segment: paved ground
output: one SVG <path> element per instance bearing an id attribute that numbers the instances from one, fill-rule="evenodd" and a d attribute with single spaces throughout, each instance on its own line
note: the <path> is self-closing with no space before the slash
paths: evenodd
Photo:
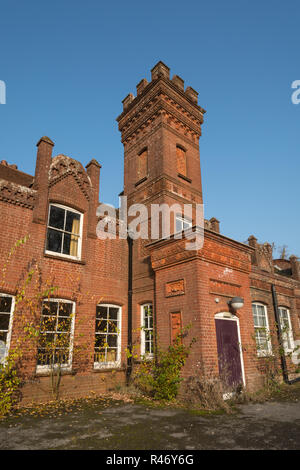
<path id="1" fill-rule="evenodd" d="M 186 411 L 168 408 L 162 409 L 130 404 L 117 404 L 106 407 L 88 407 L 55 417 L 40 417 L 26 416 L 8 419 L 0 423 L 0 449 L 94 449 L 117 450 L 183 450 L 206 449 L 300 449 L 300 401 L 280 403 L 270 402 L 262 404 L 240 405 L 238 414 L 230 415 L 200 415 Z"/>

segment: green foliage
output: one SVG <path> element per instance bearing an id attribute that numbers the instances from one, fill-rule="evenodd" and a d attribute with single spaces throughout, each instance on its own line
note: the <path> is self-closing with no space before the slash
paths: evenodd
<path id="1" fill-rule="evenodd" d="M 190 352 L 191 347 L 195 340 L 194 338 L 188 346 L 184 345 L 182 341 L 183 334 L 179 334 L 173 344 L 166 350 L 156 349 L 155 360 L 143 360 L 135 372 L 134 379 L 133 379 L 136 386 L 146 394 L 157 400 L 164 400 L 169 401 L 175 399 L 178 393 L 180 384 L 183 379 L 180 376 L 181 371 Z"/>
<path id="2" fill-rule="evenodd" d="M 18 373 L 18 364 L 20 357 L 20 352 L 16 349 L 11 351 L 5 361 L 0 366 L 0 418 L 4 416 L 9 413 L 13 406 L 16 402 L 18 398 L 18 393 L 19 387 L 21 383 L 21 379 Z"/>

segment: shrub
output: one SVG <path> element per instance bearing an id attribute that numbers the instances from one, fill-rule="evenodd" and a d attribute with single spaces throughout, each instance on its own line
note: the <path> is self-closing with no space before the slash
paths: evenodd
<path id="1" fill-rule="evenodd" d="M 136 386 L 145 394 L 152 397 L 156 400 L 164 400 L 169 401 L 175 399 L 178 393 L 180 384 L 183 380 L 180 376 L 182 368 L 184 365 L 188 356 L 192 345 L 195 340 L 193 339 L 189 345 L 190 346 L 185 346 L 182 341 L 183 334 L 178 335 L 173 344 L 169 346 L 167 350 L 156 349 L 155 360 L 143 360 L 136 370 L 133 379 Z"/>
<path id="2" fill-rule="evenodd" d="M 0 418 L 8 414 L 18 399 L 18 393 L 21 382 L 21 379 L 18 373 L 18 362 L 20 358 L 20 353 L 16 350 L 10 353 L 3 364 L 0 365 Z"/>

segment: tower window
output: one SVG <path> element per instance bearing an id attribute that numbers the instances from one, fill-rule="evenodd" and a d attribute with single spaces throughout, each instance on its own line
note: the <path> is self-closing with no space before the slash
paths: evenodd
<path id="1" fill-rule="evenodd" d="M 177 172 L 182 175 L 185 176 L 187 176 L 186 156 L 186 153 L 184 149 L 178 146 L 176 148 L 177 167 Z"/>
<path id="2" fill-rule="evenodd" d="M 190 228 L 192 227 L 192 221 L 189 220 L 178 215 L 176 215 L 176 232 L 180 232 Z"/>
<path id="3" fill-rule="evenodd" d="M 147 148 L 146 148 L 141 151 L 138 156 L 137 175 L 138 180 L 140 180 L 146 177 L 147 176 L 148 162 L 148 153 Z"/>

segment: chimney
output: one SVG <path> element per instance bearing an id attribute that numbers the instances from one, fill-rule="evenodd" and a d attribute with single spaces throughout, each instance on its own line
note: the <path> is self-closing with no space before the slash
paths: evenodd
<path id="1" fill-rule="evenodd" d="M 54 144 L 50 138 L 43 136 L 37 144 L 38 149 L 37 154 L 35 174 L 33 189 L 37 190 L 37 197 L 33 213 L 33 222 L 38 223 L 45 224 L 47 220 L 48 192 L 49 171 L 52 159 L 52 152 Z"/>
<path id="2" fill-rule="evenodd" d="M 91 183 L 91 195 L 89 203 L 88 216 L 88 236 L 92 238 L 97 238 L 96 231 L 97 220 L 96 213 L 99 202 L 99 191 L 100 173 L 101 165 L 93 158 L 86 166 L 86 172 L 90 179 Z"/>
<path id="3" fill-rule="evenodd" d="M 251 255 L 251 260 L 252 264 L 258 265 L 257 250 L 257 240 L 255 236 L 254 235 L 250 235 L 252 236 L 249 236 L 248 241 L 249 246 L 255 249 L 255 250 Z"/>
<path id="4" fill-rule="evenodd" d="M 220 233 L 220 229 L 219 224 L 220 224 L 219 220 L 213 217 L 214 218 L 211 218 L 209 222 L 210 222 L 211 230 L 215 232 Z"/>
<path id="5" fill-rule="evenodd" d="M 291 255 L 289 259 L 291 264 L 292 273 L 292 277 L 295 279 L 300 281 L 300 262 L 296 256 L 295 255 Z"/>

